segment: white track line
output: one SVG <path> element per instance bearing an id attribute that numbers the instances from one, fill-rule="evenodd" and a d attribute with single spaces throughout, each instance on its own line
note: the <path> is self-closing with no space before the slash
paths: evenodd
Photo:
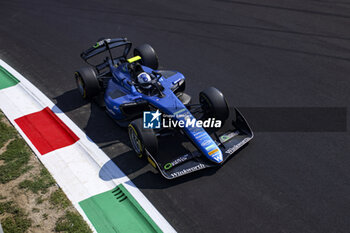
<path id="1" fill-rule="evenodd" d="M 115 163 L 111 162 L 108 156 L 69 118 L 49 99 L 39 90 L 20 74 L 6 63 L 0 59 L 0 65 L 20 81 L 17 85 L 0 90 L 0 107 L 31 148 L 53 176 L 76 208 L 94 231 L 96 231 L 81 208 L 78 203 L 83 200 L 94 195 L 110 190 L 122 183 L 163 232 L 176 232 L 175 230 L 141 192 L 119 168 Z M 42 156 L 23 132 L 14 121 L 18 117 L 41 110 L 46 107 L 48 107 L 81 139 L 72 145 L 51 152 Z M 106 181 L 100 178 L 101 173 L 111 178 Z"/>

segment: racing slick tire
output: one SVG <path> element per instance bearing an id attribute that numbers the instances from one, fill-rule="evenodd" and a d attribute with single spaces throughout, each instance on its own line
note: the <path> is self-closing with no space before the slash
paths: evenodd
<path id="1" fill-rule="evenodd" d="M 154 49 L 148 44 L 144 44 L 139 46 L 134 49 L 134 56 L 140 56 L 141 58 L 141 64 L 151 68 L 157 71 L 159 62 L 158 61 L 158 57 Z"/>
<path id="2" fill-rule="evenodd" d="M 229 110 L 227 102 L 223 94 L 219 90 L 214 87 L 209 87 L 199 93 L 199 99 L 202 109 L 204 112 L 205 117 L 210 118 L 208 117 L 212 117 L 218 120 L 224 121 L 228 118 L 229 114 Z"/>
<path id="3" fill-rule="evenodd" d="M 100 89 L 100 86 L 95 72 L 93 68 L 89 67 L 84 67 L 75 72 L 75 78 L 78 89 L 83 99 L 89 99 L 95 96 L 99 93 Z"/>
<path id="4" fill-rule="evenodd" d="M 153 129 L 149 128 L 144 128 L 143 125 L 143 120 L 144 119 L 140 118 L 131 122 L 128 127 L 128 133 L 130 141 L 132 145 L 133 149 L 139 158 L 142 158 L 147 156 L 145 149 L 153 156 L 156 156 L 158 153 L 158 140 Z"/>

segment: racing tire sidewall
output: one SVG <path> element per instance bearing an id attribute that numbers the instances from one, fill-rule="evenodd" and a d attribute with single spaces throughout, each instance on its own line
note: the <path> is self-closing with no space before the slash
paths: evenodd
<path id="1" fill-rule="evenodd" d="M 99 94 L 100 90 L 100 86 L 95 72 L 93 68 L 89 67 L 84 67 L 75 72 L 76 85 L 77 85 L 79 91 L 82 96 L 83 99 L 89 99 Z"/>
<path id="2" fill-rule="evenodd" d="M 83 99 L 86 99 L 86 91 L 85 84 L 82 78 L 78 72 L 75 72 L 75 79 L 78 90 Z"/>
<path id="3" fill-rule="evenodd" d="M 141 64 L 151 68 L 155 70 L 157 70 L 159 64 L 158 57 L 155 51 L 150 44 L 144 44 L 139 46 L 134 49 L 134 56 L 140 56 L 141 58 Z"/>
<path id="4" fill-rule="evenodd" d="M 153 156 L 157 156 L 158 152 L 158 140 L 153 129 L 144 129 L 143 126 L 143 119 L 140 118 L 135 120 L 130 123 L 128 128 L 129 138 L 133 146 L 134 151 L 135 151 L 139 158 L 142 158 L 148 155 L 145 150 L 145 147 L 149 153 Z M 137 135 L 138 143 L 132 142 L 133 138 L 132 137 L 134 132 Z M 134 131 L 129 131 L 132 130 Z"/>
<path id="5" fill-rule="evenodd" d="M 129 124 L 128 129 L 129 139 L 132 145 L 133 149 L 137 155 L 138 158 L 142 158 L 143 156 L 143 145 L 141 141 L 141 140 L 138 135 L 139 135 L 137 131 L 133 125 L 131 124 Z M 137 139 L 133 138 L 134 135 L 135 137 L 136 135 Z"/>
<path id="6" fill-rule="evenodd" d="M 213 117 L 218 120 L 224 121 L 228 118 L 229 114 L 229 110 L 227 102 L 223 94 L 217 88 L 213 87 L 209 87 L 202 91 L 199 95 L 200 104 L 201 104 L 203 110 L 206 117 Z"/>

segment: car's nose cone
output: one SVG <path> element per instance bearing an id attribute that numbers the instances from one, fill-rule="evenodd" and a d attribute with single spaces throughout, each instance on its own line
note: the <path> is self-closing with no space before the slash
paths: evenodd
<path id="1" fill-rule="evenodd" d="M 221 151 L 216 145 L 216 148 L 208 152 L 207 157 L 211 160 L 216 163 L 220 163 L 223 162 L 223 156 Z"/>

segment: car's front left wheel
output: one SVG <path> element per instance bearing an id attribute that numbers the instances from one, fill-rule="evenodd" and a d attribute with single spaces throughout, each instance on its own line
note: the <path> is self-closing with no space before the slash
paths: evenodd
<path id="1" fill-rule="evenodd" d="M 147 156 L 146 149 L 152 156 L 156 156 L 158 153 L 158 140 L 155 133 L 153 129 L 149 128 L 144 128 L 143 125 L 143 120 L 144 119 L 140 118 L 131 122 L 128 127 L 128 132 L 130 141 L 132 145 L 133 149 L 139 158 L 142 158 Z"/>

